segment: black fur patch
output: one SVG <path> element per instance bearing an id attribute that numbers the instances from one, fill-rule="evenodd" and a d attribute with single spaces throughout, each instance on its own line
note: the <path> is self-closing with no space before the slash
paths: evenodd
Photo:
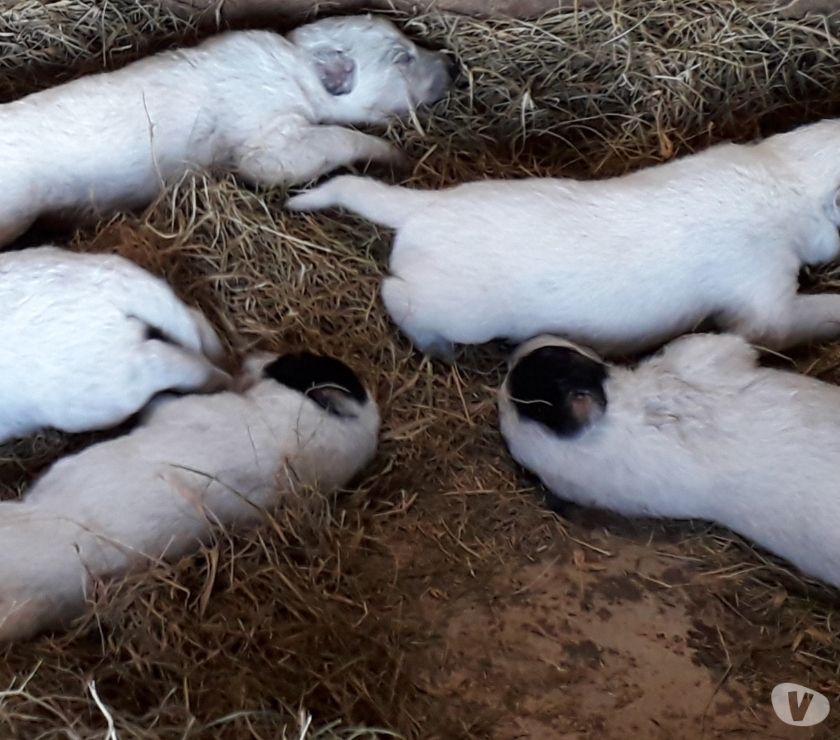
<path id="1" fill-rule="evenodd" d="M 520 416 L 537 421 L 561 436 L 568 437 L 576 435 L 586 426 L 573 411 L 572 402 L 582 393 L 603 409 L 607 403 L 603 385 L 608 376 L 608 368 L 602 363 L 594 360 L 568 347 L 547 346 L 536 350 L 519 360 L 510 373 L 508 380 L 508 390 L 512 401 Z"/>
<path id="2" fill-rule="evenodd" d="M 341 361 L 331 357 L 318 355 L 308 352 L 301 352 L 281 356 L 263 368 L 265 377 L 271 378 L 285 386 L 303 393 L 328 411 L 335 413 L 325 394 L 317 393 L 318 389 L 340 390 L 361 404 L 367 400 L 367 394 L 360 380 L 353 370 Z"/>

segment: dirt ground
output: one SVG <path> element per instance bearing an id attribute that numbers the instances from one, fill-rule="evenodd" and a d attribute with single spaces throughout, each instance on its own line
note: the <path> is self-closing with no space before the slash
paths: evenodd
<path id="1" fill-rule="evenodd" d="M 89 615 L 74 630 L 5 649 L 0 666 L 0 738 L 297 738 L 352 738 L 612 740 L 840 738 L 838 592 L 801 578 L 730 533 L 702 523 L 633 521 L 547 502 L 540 486 L 511 461 L 496 430 L 495 394 L 505 365 L 503 347 L 465 349 L 453 366 L 427 362 L 394 330 L 376 298 L 391 235 L 341 213 L 307 217 L 283 212 L 284 191 L 252 191 L 225 175 L 174 185 L 148 213 L 122 217 L 59 238 L 75 249 L 119 252 L 169 280 L 184 298 L 201 307 L 240 350 L 306 348 L 337 354 L 357 368 L 374 388 L 385 418 L 380 454 L 361 480 L 334 501 L 292 499 L 257 533 L 223 533 L 197 556 L 102 589 Z M 541 25 L 426 17 L 408 23 L 412 34 L 457 52 L 470 83 L 414 124 L 395 125 L 385 134 L 410 152 L 413 184 L 432 188 L 467 179 L 553 174 L 600 177 L 697 149 L 733 134 L 745 138 L 840 109 L 840 36 L 820 25 L 784 24 L 722 2 L 664 3 L 643 0 L 580 25 L 558 15 Z M 53 5 L 60 22 L 30 1 L 12 20 L 0 17 L 0 99 L 10 99 L 67 75 L 67 69 L 113 66 L 191 33 L 176 22 L 152 16 L 126 0 L 97 5 L 61 0 Z M 94 439 L 46 434 L 0 449 L 0 496 L 15 499 L 51 460 Z M 769 692 L 780 682 L 796 682 L 824 692 L 832 701 L 832 714 L 818 729 L 790 729 L 773 716 Z M 840 353 L 822 346 L 794 358 L 802 371 L 840 382 Z M 812 282 L 838 288 L 837 267 L 810 276 Z M 313 728 L 303 733 L 299 712 L 313 714 Z"/>
<path id="2" fill-rule="evenodd" d="M 726 649 L 725 636 L 744 628 L 734 623 L 719 602 L 701 603 L 702 586 L 674 589 L 668 578 L 684 583 L 685 571 L 673 565 L 678 552 L 651 552 L 647 547 L 604 536 L 598 546 L 614 548 L 614 556 L 579 557 L 567 563 L 557 559 L 519 566 L 515 573 L 499 572 L 476 593 L 462 596 L 447 606 L 446 657 L 440 662 L 441 698 L 447 693 L 467 712 L 497 710 L 497 717 L 485 727 L 471 729 L 467 735 L 511 740 L 515 738 L 600 738 L 618 740 L 631 737 L 660 739 L 706 737 L 792 738 L 832 736 L 787 727 L 776 719 L 767 700 L 772 674 L 752 686 L 721 671 L 720 651 Z M 778 678 L 801 673 L 795 669 L 776 673 Z M 651 586 L 650 578 L 664 584 Z"/>
<path id="3" fill-rule="evenodd" d="M 536 738 L 625 740 L 629 738 L 668 740 L 675 738 L 835 738 L 838 724 L 809 729 L 787 727 L 775 717 L 768 699 L 774 684 L 787 681 L 809 684 L 810 672 L 786 653 L 762 644 L 762 634 L 773 624 L 773 615 L 739 611 L 737 591 L 722 595 L 716 574 L 703 573 L 702 559 L 688 555 L 683 544 L 686 528 L 663 530 L 647 522 L 620 521 L 602 514 L 575 510 L 567 520 L 545 510 L 537 494 L 527 492 L 506 503 L 512 521 L 506 532 L 482 533 L 473 538 L 446 536 L 448 520 L 462 521 L 463 512 L 449 512 L 439 503 L 417 503 L 413 516 L 399 524 L 396 564 L 402 589 L 413 583 L 416 600 L 407 605 L 433 636 L 418 654 L 418 690 L 440 701 L 433 714 L 418 720 L 429 732 L 419 737 L 519 739 Z M 476 492 L 470 506 L 481 496 L 493 507 L 500 505 L 493 492 Z M 483 552 L 491 549 L 498 559 L 488 567 Z M 423 542 L 428 537 L 438 546 L 430 550 Z"/>

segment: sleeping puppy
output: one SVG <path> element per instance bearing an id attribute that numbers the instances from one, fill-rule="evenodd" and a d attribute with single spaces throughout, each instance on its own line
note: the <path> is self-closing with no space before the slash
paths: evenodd
<path id="1" fill-rule="evenodd" d="M 233 171 L 249 183 L 269 186 L 304 182 L 352 162 L 397 162 L 400 153 L 383 139 L 343 127 L 349 124 L 376 124 L 443 97 L 453 79 L 445 55 L 416 47 L 387 20 L 366 15 L 341 18 L 327 18 L 302 27 L 285 37 L 269 31 L 225 32 L 193 48 L 164 52 L 115 71 L 85 77 L 0 106 L 0 170 L 3 186 L 0 196 L 0 245 L 7 244 L 26 231 L 38 216 L 140 207 L 152 201 L 166 183 L 176 180 L 190 169 L 214 167 Z"/>
<path id="2" fill-rule="evenodd" d="M 161 397 L 145 412 L 143 420 L 130 434 L 94 445 L 57 462 L 29 490 L 21 501 L 0 502 L 0 641 L 19 639 L 62 625 L 82 613 L 95 581 L 117 577 L 161 560 L 174 560 L 195 551 L 212 536 L 215 528 L 248 528 L 263 520 L 264 510 L 278 507 L 291 492 L 315 487 L 327 494 L 344 485 L 371 460 L 376 450 L 380 420 L 377 405 L 355 372 L 336 358 L 304 352 L 279 356 L 251 355 L 237 381 L 238 390 L 200 396 Z"/>
<path id="3" fill-rule="evenodd" d="M 749 144 L 722 143 L 695 154 L 610 179 L 583 181 L 566 178 L 537 178 L 478 181 L 432 191 L 386 185 L 365 177 L 339 176 L 288 201 L 288 208 L 307 212 L 341 206 L 396 231 L 381 297 L 392 319 L 422 352 L 451 357 L 454 345 L 484 343 L 498 338 L 519 342 L 548 331 L 588 345 L 602 354 L 616 356 L 648 350 L 707 321 L 765 347 L 777 349 L 840 337 L 840 294 L 800 294 L 798 280 L 801 267 L 828 263 L 840 255 L 840 160 L 833 151 L 840 138 L 840 119 L 829 119 Z"/>
<path id="4" fill-rule="evenodd" d="M 509 372 L 499 394 L 500 430 L 514 459 L 539 477 L 559 499 L 633 516 L 708 520 L 722 524 L 791 562 L 805 573 L 840 587 L 840 503 L 835 476 L 840 464 L 840 387 L 817 379 L 760 365 L 757 351 L 737 335 L 696 334 L 672 341 L 658 354 L 632 367 L 607 364 L 592 352 L 557 336 L 540 336 L 520 346 L 512 356 Z"/>

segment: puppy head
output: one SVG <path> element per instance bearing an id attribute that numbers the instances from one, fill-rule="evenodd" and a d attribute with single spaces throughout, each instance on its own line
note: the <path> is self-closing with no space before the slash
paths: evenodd
<path id="1" fill-rule="evenodd" d="M 372 123 L 383 122 L 393 115 L 405 114 L 418 105 L 436 101 L 445 95 L 454 78 L 454 71 L 444 54 L 419 48 L 406 37 L 389 21 L 372 15 L 326 18 L 298 28 L 289 35 L 289 40 L 306 53 L 330 100 L 329 110 L 325 112 L 325 121 L 339 123 Z"/>
<path id="2" fill-rule="evenodd" d="M 354 371 L 341 361 L 331 357 L 319 355 L 308 352 L 301 352 L 275 357 L 268 361 L 262 356 L 254 361 L 250 373 L 261 364 L 260 375 L 262 379 L 270 379 L 305 396 L 332 416 L 343 418 L 356 418 L 371 401 L 367 391 Z"/>
<path id="3" fill-rule="evenodd" d="M 323 492 L 329 492 L 346 485 L 376 454 L 381 421 L 377 404 L 354 371 L 338 359 L 305 351 L 277 356 L 253 354 L 244 362 L 243 373 L 248 413 L 258 414 L 262 422 L 271 426 L 282 448 L 282 468 L 280 473 L 285 485 L 308 487 L 316 486 Z"/>
<path id="4" fill-rule="evenodd" d="M 536 421 L 561 437 L 575 436 L 597 421 L 606 410 L 607 402 L 604 386 L 609 374 L 608 367 L 593 353 L 557 337 L 543 336 L 529 341 L 517 349 L 510 361 L 508 374 L 504 385 L 503 394 L 520 419 Z"/>

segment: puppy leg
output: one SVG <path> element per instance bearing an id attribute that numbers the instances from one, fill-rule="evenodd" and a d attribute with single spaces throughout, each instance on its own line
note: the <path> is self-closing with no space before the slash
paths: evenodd
<path id="1" fill-rule="evenodd" d="M 823 341 L 837 338 L 840 334 L 840 295 L 835 294 L 795 295 L 791 310 L 790 325 L 785 342 L 790 345 L 812 341 Z"/>
<path id="2" fill-rule="evenodd" d="M 140 349 L 137 360 L 138 392 L 146 394 L 146 398 L 163 391 L 170 390 L 182 392 L 214 392 L 231 387 L 232 383 L 231 377 L 208 361 L 204 356 L 192 353 L 168 342 L 152 339 L 144 343 Z"/>
<path id="3" fill-rule="evenodd" d="M 737 319 L 732 324 L 733 329 L 754 343 L 771 349 L 782 350 L 796 345 L 813 341 L 825 341 L 840 337 L 840 294 L 821 294 L 811 295 L 797 294 L 791 297 L 789 305 L 783 308 L 778 307 L 769 315 L 754 315 Z"/>
<path id="4" fill-rule="evenodd" d="M 215 366 L 200 353 L 194 353 L 162 340 L 152 339 L 126 350 L 131 353 L 128 368 L 121 368 L 120 376 L 125 379 L 119 386 L 113 386 L 106 391 L 84 399 L 84 403 L 67 404 L 53 424 L 68 432 L 81 432 L 99 428 L 106 428 L 120 423 L 145 407 L 154 396 L 167 391 L 210 393 L 230 388 L 233 381 L 229 375 Z"/>
<path id="5" fill-rule="evenodd" d="M 339 167 L 359 162 L 379 162 L 398 166 L 405 162 L 404 155 L 392 145 L 380 138 L 338 126 L 312 126 L 277 139 L 265 137 L 255 141 L 249 141 L 236 152 L 234 165 L 239 175 L 252 184 L 270 186 L 300 184 L 321 176 Z"/>
<path id="6" fill-rule="evenodd" d="M 421 352 L 435 359 L 450 362 L 454 359 L 454 344 L 432 328 L 423 324 L 418 315 L 418 308 L 403 280 L 397 277 L 389 276 L 383 282 L 381 290 L 383 302 L 392 319 L 409 338 L 414 346 Z"/>
<path id="7" fill-rule="evenodd" d="M 424 354 L 432 359 L 436 359 L 442 362 L 450 364 L 454 362 L 455 356 L 454 344 L 439 337 L 432 339 L 422 339 L 414 340 L 415 346 Z"/>
<path id="8" fill-rule="evenodd" d="M 212 361 L 217 364 L 222 364 L 226 358 L 226 354 L 220 338 L 213 327 L 203 313 L 197 309 L 193 308 L 188 309 L 192 316 L 198 331 L 200 339 L 202 352 Z"/>

